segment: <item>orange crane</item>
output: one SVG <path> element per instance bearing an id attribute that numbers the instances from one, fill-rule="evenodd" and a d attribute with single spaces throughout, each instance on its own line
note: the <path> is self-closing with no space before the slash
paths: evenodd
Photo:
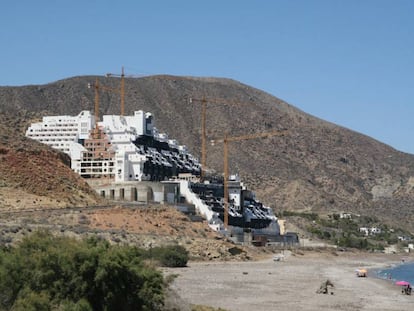
<path id="1" fill-rule="evenodd" d="M 94 84 L 88 83 L 88 87 L 89 89 L 93 87 L 95 90 L 94 110 L 95 122 L 95 128 L 94 135 L 92 136 L 97 136 L 98 134 L 97 128 L 97 124 L 99 120 L 99 91 L 100 89 L 108 91 L 116 92 L 120 92 L 120 90 L 101 85 L 100 86 L 99 81 L 97 77 Z M 98 137 L 93 137 L 95 138 L 97 138 Z"/>
<path id="2" fill-rule="evenodd" d="M 190 98 L 189 102 L 192 103 L 193 101 L 197 101 L 201 102 L 202 106 L 201 121 L 201 164 L 200 179 L 203 180 L 204 176 L 204 172 L 206 165 L 206 113 L 206 107 L 207 101 L 203 96 L 203 99 L 198 99 Z"/>
<path id="3" fill-rule="evenodd" d="M 189 97 L 189 103 L 195 102 L 199 102 L 202 104 L 201 119 L 201 164 L 200 179 L 203 180 L 206 166 L 206 143 L 207 139 L 206 128 L 206 121 L 207 103 L 226 104 L 242 104 L 242 102 L 231 101 L 223 99 L 215 98 L 217 99 L 207 99 L 204 97 L 201 99 Z"/>
<path id="4" fill-rule="evenodd" d="M 125 112 L 125 78 L 139 78 L 143 76 L 141 75 L 125 75 L 124 71 L 124 67 L 122 65 L 121 74 L 112 73 L 108 73 L 104 76 L 109 77 L 119 77 L 121 78 L 121 82 L 120 89 L 115 91 L 120 92 L 121 102 L 120 115 L 123 116 L 124 116 Z"/>
<path id="5" fill-rule="evenodd" d="M 120 115 L 123 116 L 125 112 L 125 80 L 124 67 L 122 67 L 121 73 L 120 75 L 118 74 L 108 73 L 107 72 L 106 77 L 121 77 L 121 84 L 119 92 L 120 92 L 121 100 L 121 108 Z"/>
<path id="6" fill-rule="evenodd" d="M 95 90 L 95 116 L 97 121 L 99 117 L 99 91 L 100 89 L 117 93 L 121 93 L 121 90 L 105 86 L 99 84 L 99 81 L 97 77 L 95 83 L 95 84 L 88 83 L 88 88 L 92 88 L 92 86 Z"/>
<path id="7" fill-rule="evenodd" d="M 263 133 L 259 133 L 247 135 L 232 137 L 227 137 L 227 134 L 224 138 L 211 140 L 211 144 L 219 143 L 223 143 L 223 147 L 224 157 L 223 155 L 224 163 L 223 167 L 224 171 L 224 179 L 223 183 L 224 191 L 224 224 L 226 231 L 228 227 L 228 179 L 229 175 L 228 170 L 228 146 L 229 142 L 234 142 L 253 139 L 260 138 L 275 136 L 283 136 L 288 133 L 285 129 L 284 131 L 276 131 Z"/>

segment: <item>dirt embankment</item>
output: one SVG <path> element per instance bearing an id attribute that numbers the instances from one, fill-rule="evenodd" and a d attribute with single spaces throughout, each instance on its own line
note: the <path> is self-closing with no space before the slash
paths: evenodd
<path id="1" fill-rule="evenodd" d="M 56 234 L 78 237 L 84 237 L 92 235 L 96 235 L 115 243 L 124 243 L 146 248 L 169 244 L 180 244 L 188 250 L 192 260 L 211 261 L 249 260 L 259 258 L 271 251 L 249 247 L 243 247 L 232 243 L 210 229 L 206 222 L 193 222 L 186 216 L 171 206 L 154 205 L 142 207 L 126 208 L 122 207 L 43 210 L 32 212 L 2 212 L 0 219 L 0 241 L 4 243 L 13 243 L 31 232 L 40 228 L 45 228 Z"/>

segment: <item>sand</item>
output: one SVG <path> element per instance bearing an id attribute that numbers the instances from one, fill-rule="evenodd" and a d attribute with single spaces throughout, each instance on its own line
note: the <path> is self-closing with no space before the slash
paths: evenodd
<path id="1" fill-rule="evenodd" d="M 401 294 L 401 288 L 395 285 L 390 281 L 378 279 L 369 275 L 365 278 L 356 277 L 355 270 L 359 268 L 367 268 L 369 273 L 375 268 L 386 267 L 401 262 L 402 256 L 406 261 L 411 259 L 405 255 L 392 255 L 342 252 L 334 253 L 329 251 L 292 253 L 284 251 L 284 260 L 274 261 L 273 256 L 264 260 L 249 262 L 190 262 L 186 268 L 164 269 L 165 274 L 177 274 L 176 278 L 172 284 L 173 289 L 188 303 L 210 306 L 227 310 L 241 311 L 282 310 L 362 310 L 414 310 L 414 295 L 410 296 Z M 328 279 L 335 285 L 330 294 L 320 294 L 316 293 L 322 283 Z"/>

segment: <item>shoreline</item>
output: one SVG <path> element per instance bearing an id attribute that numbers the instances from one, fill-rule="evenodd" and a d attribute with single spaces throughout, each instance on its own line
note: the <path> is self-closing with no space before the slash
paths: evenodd
<path id="1" fill-rule="evenodd" d="M 372 275 L 373 271 L 400 263 L 401 254 L 377 254 L 354 252 L 345 252 L 335 253 L 327 251 L 306 251 L 298 253 L 286 253 L 282 261 L 273 261 L 273 256 L 259 261 L 237 262 L 189 262 L 188 267 L 176 269 L 164 269 L 165 274 L 178 274 L 171 287 L 188 303 L 222 308 L 229 311 L 268 310 L 382 310 L 414 310 L 414 296 L 402 295 L 399 288 L 387 280 Z M 328 295 L 316 293 L 322 283 L 329 279 L 334 285 Z M 361 278 L 356 276 L 355 269 L 364 268 L 368 269 L 368 278 Z M 412 261 L 413 257 L 404 255 Z"/>
<path id="2" fill-rule="evenodd" d="M 407 281 L 411 283 L 412 285 L 414 282 L 412 276 L 397 277 L 395 275 L 399 276 L 399 268 L 404 268 L 404 266 L 408 265 L 412 267 L 413 267 L 414 263 L 414 262 L 411 258 L 408 260 L 401 261 L 397 263 L 393 263 L 385 267 L 374 268 L 372 276 L 373 277 L 389 282 L 393 284 L 398 281 Z M 388 272 L 388 270 L 393 270 L 392 272 Z"/>

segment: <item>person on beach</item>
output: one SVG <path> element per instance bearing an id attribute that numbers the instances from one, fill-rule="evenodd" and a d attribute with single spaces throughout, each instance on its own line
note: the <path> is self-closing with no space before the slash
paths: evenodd
<path id="1" fill-rule="evenodd" d="M 407 285 L 402 288 L 402 293 L 407 295 L 411 295 L 412 289 L 410 285 L 410 284 Z"/>

